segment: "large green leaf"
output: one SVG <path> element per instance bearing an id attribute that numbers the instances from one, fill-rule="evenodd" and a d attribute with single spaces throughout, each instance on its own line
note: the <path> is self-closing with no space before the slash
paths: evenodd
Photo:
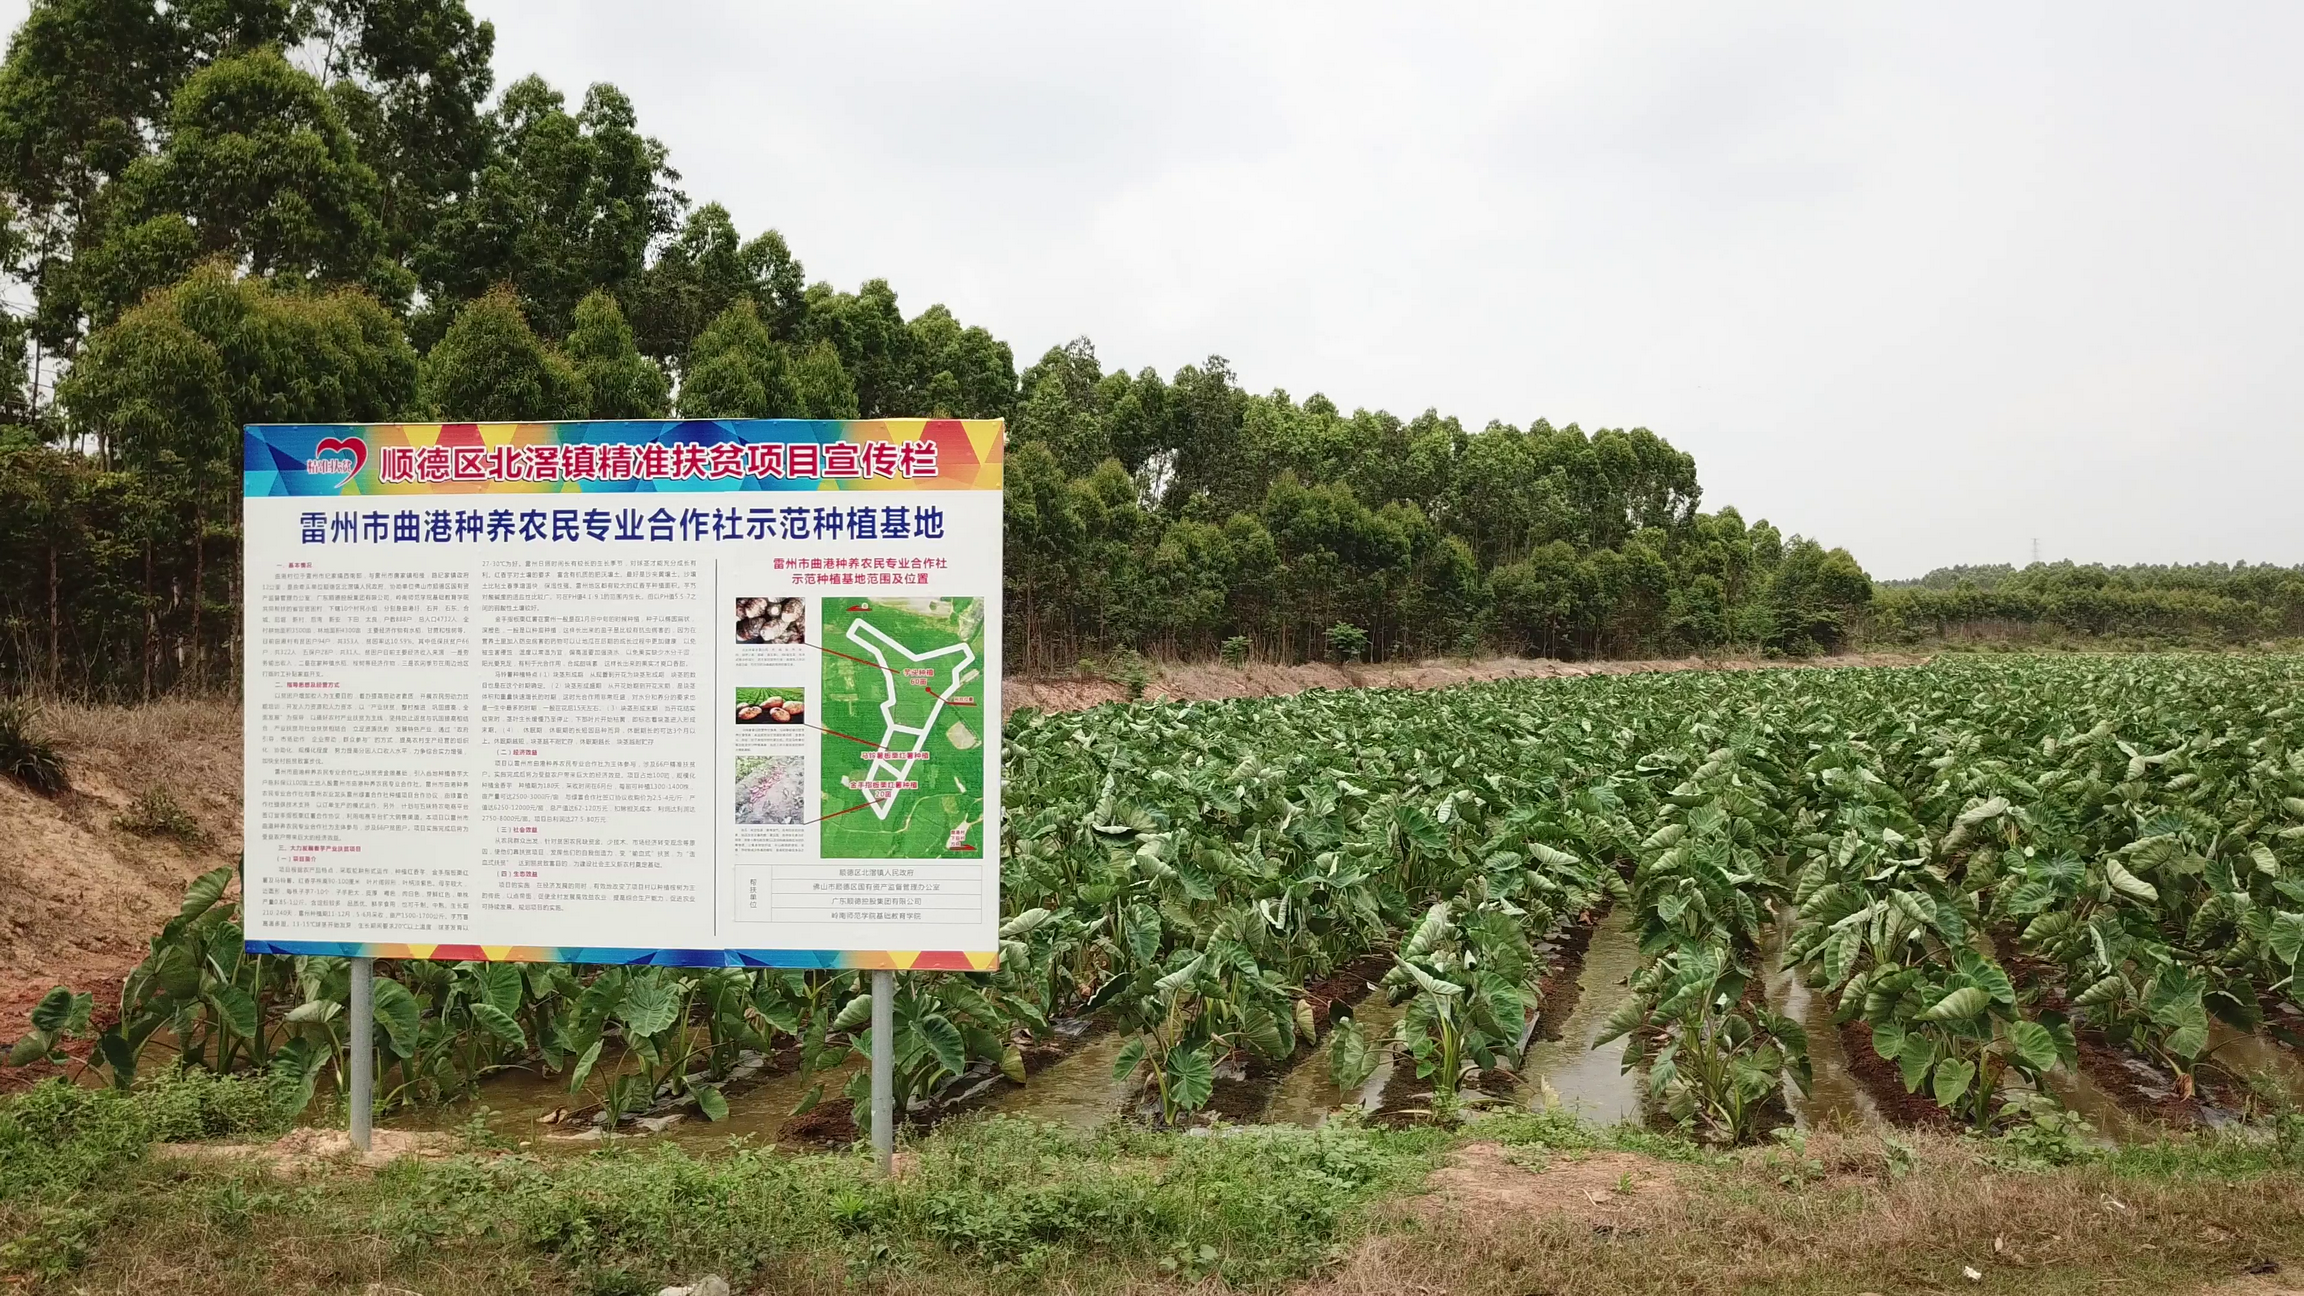
<path id="1" fill-rule="evenodd" d="M 420 1032 L 422 1010 L 414 995 L 397 980 L 377 976 L 372 983 L 374 1026 L 385 1034 L 390 1051 L 401 1057 L 412 1057 L 416 1051 Z"/>
<path id="2" fill-rule="evenodd" d="M 1990 993 L 1983 989 L 1971 986 L 1956 989 L 1945 995 L 1933 1005 L 1918 1015 L 1918 1020 L 1934 1022 L 1954 1021 L 1973 1017 L 1983 1012 L 1993 1000 Z"/>
<path id="3" fill-rule="evenodd" d="M 73 1016 L 75 994 L 67 986 L 56 986 L 46 993 L 30 1013 L 31 1025 L 37 1030 L 51 1035 L 62 1031 Z"/>
<path id="4" fill-rule="evenodd" d="M 2106 859 L 2103 863 L 2106 879 L 2113 889 L 2122 894 L 2147 903 L 2156 903 L 2159 897 L 2157 888 L 2132 873 L 2117 860 Z"/>
<path id="5" fill-rule="evenodd" d="M 868 992 L 852 996 L 834 1016 L 828 1029 L 835 1033 L 860 1031 L 868 1025 L 872 1016 L 872 995 Z"/>
<path id="6" fill-rule="evenodd" d="M 945 1074 L 956 1076 L 966 1067 L 965 1047 L 960 1030 L 944 1016 L 932 1013 L 923 1015 L 914 1024 L 920 1041 Z"/>
<path id="7" fill-rule="evenodd" d="M 628 1034 L 651 1037 L 663 1032 L 675 1023 L 680 1009 L 679 993 L 669 978 L 661 975 L 639 975 L 628 984 L 616 1015 L 624 1023 Z"/>
<path id="8" fill-rule="evenodd" d="M 200 875 L 189 885 L 178 915 L 179 922 L 189 923 L 199 918 L 215 905 L 233 880 L 235 869 L 231 866 L 223 866 Z"/>
<path id="9" fill-rule="evenodd" d="M 470 1009 L 475 1022 L 502 1044 L 515 1048 L 523 1048 L 527 1045 L 525 1031 L 517 1020 L 491 1002 L 475 1002 Z"/>
<path id="10" fill-rule="evenodd" d="M 1348 1095 L 1360 1088 L 1368 1080 L 1381 1060 L 1381 1054 L 1373 1048 L 1356 1020 L 1347 1018 L 1331 1029 L 1329 1059 L 1331 1076 L 1340 1091 Z"/>
<path id="11" fill-rule="evenodd" d="M 204 997 L 221 1022 L 240 1038 L 249 1039 L 256 1035 L 260 1022 L 258 1006 L 253 998 L 239 986 L 226 984 L 213 987 Z"/>
<path id="12" fill-rule="evenodd" d="M 1952 1058 L 1937 1062 L 1934 1072 L 1932 1092 L 1938 1104 L 1948 1108 L 1955 1107 L 1966 1094 L 1976 1077 L 1976 1064 L 1965 1059 Z"/>
<path id="13" fill-rule="evenodd" d="M 2016 1021 L 2007 1026 L 2008 1036 L 2017 1056 L 2032 1067 L 2042 1071 L 2055 1067 L 2059 1059 L 2056 1039 L 2047 1027 L 2031 1021 Z"/>
<path id="14" fill-rule="evenodd" d="M 726 1098 L 717 1086 L 707 1084 L 697 1086 L 694 1091 L 700 1111 L 708 1121 L 717 1122 L 726 1120 L 729 1113 L 729 1105 Z"/>
<path id="15" fill-rule="evenodd" d="M 525 982 L 521 969 L 518 964 L 500 962 L 484 963 L 475 964 L 474 973 L 482 988 L 482 998 L 498 1012 L 508 1017 L 517 1016 L 524 998 Z"/>
<path id="16" fill-rule="evenodd" d="M 2078 1007 L 2095 1007 L 2115 1002 L 2126 993 L 2126 984 L 2119 974 L 2111 974 L 2096 980 L 2071 1001 Z"/>
<path id="17" fill-rule="evenodd" d="M 1201 1044 L 1186 1048 L 1171 1049 L 1167 1058 L 1167 1094 L 1170 1105 L 1181 1111 L 1192 1111 L 1204 1106 L 1213 1091 L 1213 1064 L 1207 1045 Z"/>
<path id="18" fill-rule="evenodd" d="M 580 1089 L 596 1064 L 602 1052 L 604 1041 L 594 1038 L 577 1058 L 570 1071 L 569 1091 L 574 1092 Z"/>
<path id="19" fill-rule="evenodd" d="M 1284 1038 L 1279 1022 L 1270 1010 L 1261 1005 L 1255 1005 L 1244 1011 L 1241 1017 L 1241 1035 L 1256 1054 L 1268 1062 L 1282 1062 L 1293 1051 L 1292 1040 Z"/>
<path id="20" fill-rule="evenodd" d="M 2281 910 L 2274 914 L 2266 941 L 2266 946 L 2279 962 L 2292 968 L 2296 966 L 2300 956 L 2304 956 L 2304 913 Z"/>
<path id="21" fill-rule="evenodd" d="M 53 1039 L 47 1032 L 33 1030 L 18 1039 L 11 1048 L 7 1056 L 8 1064 L 12 1066 L 26 1066 L 50 1056 L 54 1049 Z"/>
<path id="22" fill-rule="evenodd" d="M 1114 1081 L 1126 1081 L 1142 1064 L 1147 1052 L 1146 1042 L 1141 1038 L 1132 1040 L 1116 1055 L 1112 1069 Z"/>
<path id="23" fill-rule="evenodd" d="M 1647 1019 L 1644 1007 L 1637 999 L 1624 1001 L 1602 1024 L 1593 1042 L 1593 1048 L 1611 1042 L 1637 1028 Z"/>

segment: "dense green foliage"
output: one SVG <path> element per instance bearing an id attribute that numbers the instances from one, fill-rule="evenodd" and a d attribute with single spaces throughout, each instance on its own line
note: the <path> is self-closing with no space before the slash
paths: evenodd
<path id="1" fill-rule="evenodd" d="M 2304 749 L 2296 745 L 2297 658 L 2160 657 L 1964 662 L 1913 669 L 1703 673 L 1516 682 L 1414 694 L 1380 690 L 1018 716 L 1007 738 L 1001 970 L 904 979 L 896 1012 L 900 1097 L 919 1115 L 995 1072 L 1022 1079 L 1018 1043 L 1063 1016 L 1092 1016 L 1133 1036 L 1120 1071 L 1141 1081 L 1147 1110 L 1173 1122 L 1206 1104 L 1226 1059 L 1287 1063 L 1321 1042 L 1340 1077 L 1368 1074 L 1375 1052 L 1393 1050 L 1447 1111 L 1460 1085 L 1509 1078 L 1535 1001 L 1535 937 L 1610 898 L 1633 905 L 1644 962 L 1631 1008 L 1610 1023 L 1664 1108 L 1714 1138 L 1738 1140 L 1765 1126 L 1780 1081 L 1807 1074 L 1801 1027 L 1754 1005 L 1763 929 L 1784 922 L 1786 956 L 1923 1089 L 1979 1126 L 1995 1122 L 2003 1079 L 2069 1064 L 2080 1031 L 2164 1068 L 2185 1092 L 2216 1059 L 2219 1030 L 2289 1029 L 2304 943 Z M 715 1117 L 750 1057 L 797 1045 L 802 1065 L 831 1077 L 868 1051 L 868 1000 L 860 974 L 654 968 L 581 969 L 409 961 L 390 963 L 376 1003 L 387 1102 L 454 1096 L 495 1067 L 530 1064 L 561 1075 L 609 1117 L 683 1104 Z M 99 1034 L 90 1063 L 127 1085 L 159 1038 L 195 1067 L 262 1071 L 302 1095 L 344 1057 L 342 960 L 241 957 L 226 871 L 202 878 L 123 991 L 118 1023 Z M 1410 1009 L 1383 1040 L 1341 1027 L 1321 1041 L 1303 987 L 1373 952 L 1393 958 L 1383 989 Z M 89 1029 L 88 999 L 60 988 L 36 1013 L 15 1060 L 44 1056 Z"/>
<path id="2" fill-rule="evenodd" d="M 1175 372 L 1105 372 L 1085 338 L 1054 349 L 1019 375 L 1010 346 L 937 304 L 908 318 L 883 280 L 846 292 L 816 282 L 774 229 L 746 239 L 718 203 L 690 207 L 667 155 L 614 86 L 592 85 L 577 103 L 533 76 L 492 93 L 494 32 L 456 0 L 239 6 L 162 5 L 155 0 L 40 0 L 12 39 L 0 82 L 0 271 L 32 288 L 32 310 L 0 324 L 0 680 L 117 699 L 227 682 L 237 674 L 236 429 L 246 422 L 700 417 L 978 417 L 1010 420 L 1010 662 L 1035 668 L 1118 651 L 1211 655 L 1228 639 L 1272 661 L 1506 650 L 1575 656 L 1753 649 L 1803 653 L 1839 646 L 1861 620 L 1870 585 L 1850 556 L 1699 505 L 1694 462 L 1649 432 L 1495 425 L 1474 432 L 1431 411 L 1413 420 L 1243 389 L 1220 357 Z"/>
<path id="3" fill-rule="evenodd" d="M 2241 564 L 2106 566 L 2062 562 L 2017 568 L 2007 565 L 1941 568 L 1916 581 L 1880 583 L 1872 615 L 1873 630 L 1883 639 L 1917 641 L 1968 636 L 2025 639 L 2115 639 L 2142 643 L 2220 645 L 2304 635 L 2304 568 Z"/>

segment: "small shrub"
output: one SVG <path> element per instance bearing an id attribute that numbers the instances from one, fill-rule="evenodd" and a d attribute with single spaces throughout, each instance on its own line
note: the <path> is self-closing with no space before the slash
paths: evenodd
<path id="1" fill-rule="evenodd" d="M 2083 1117 L 2066 1109 L 2050 1095 L 2019 1093 L 2011 1095 L 2002 1105 L 2000 1117 L 2009 1124 L 1998 1139 L 2020 1165 L 2063 1166 L 2087 1159 L 2095 1150 L 2090 1141 L 2092 1129 Z"/>
<path id="2" fill-rule="evenodd" d="M 1151 663 L 1133 648 L 1122 648 L 1100 664 L 1097 672 L 1105 678 L 1125 687 L 1131 700 L 1141 700 L 1148 686 L 1151 678 Z"/>
<path id="3" fill-rule="evenodd" d="M 1219 653 L 1220 659 L 1225 665 L 1237 668 L 1245 664 L 1250 647 L 1250 642 L 1247 636 L 1237 635 L 1225 639 L 1220 646 Z"/>
<path id="4" fill-rule="evenodd" d="M 124 811 L 113 819 L 114 825 L 124 831 L 142 837 L 172 839 L 189 848 L 200 849 L 209 844 L 212 838 L 190 813 L 184 810 L 164 787 L 154 786 L 145 791 Z"/>
<path id="5" fill-rule="evenodd" d="M 1475 630 L 1467 629 L 1458 635 L 1453 646 L 1453 655 L 1469 659 L 1475 657 L 1479 654 L 1481 643 L 1479 633 Z"/>
<path id="6" fill-rule="evenodd" d="M 1348 623 L 1338 622 L 1327 629 L 1327 642 L 1331 656 L 1339 662 L 1357 662 L 1366 659 L 1370 646 L 1370 639 L 1365 631 Z"/>
<path id="7" fill-rule="evenodd" d="M 43 795 L 55 795 L 67 790 L 69 783 L 68 770 L 62 753 L 41 732 L 37 705 L 24 698 L 0 699 L 0 773 Z"/>

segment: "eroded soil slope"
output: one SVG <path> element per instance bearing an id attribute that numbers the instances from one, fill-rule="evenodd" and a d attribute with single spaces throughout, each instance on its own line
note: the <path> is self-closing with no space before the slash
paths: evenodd
<path id="1" fill-rule="evenodd" d="M 40 797 L 0 778 L 0 1014 L 0 1042 L 22 1033 L 31 1004 L 56 983 L 96 992 L 99 1013 L 115 1005 L 118 979 L 140 959 L 154 930 L 179 906 L 187 879 L 238 857 L 241 812 L 241 733 L 238 703 L 230 700 L 185 700 L 130 707 L 47 706 L 42 719 L 68 760 L 73 790 L 55 798 Z M 198 845 L 125 833 L 115 822 L 137 797 L 152 788 L 163 788 L 208 839 Z"/>

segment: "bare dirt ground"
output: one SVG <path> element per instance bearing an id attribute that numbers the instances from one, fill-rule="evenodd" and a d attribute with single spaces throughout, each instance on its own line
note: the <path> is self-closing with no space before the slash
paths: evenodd
<path id="1" fill-rule="evenodd" d="M 45 727 L 67 758 L 73 790 L 53 799 L 32 794 L 10 780 L 0 779 L 0 980 L 0 1041 L 12 1041 L 25 1027 L 31 1005 L 57 983 L 96 993 L 98 1017 L 115 1007 L 120 977 L 140 960 L 154 931 L 179 907 L 187 881 L 201 872 L 236 861 L 240 845 L 242 751 L 239 704 L 229 700 L 180 700 L 135 707 L 48 706 L 43 711 Z M 130 835 L 113 822 L 137 796 L 154 787 L 164 788 L 210 838 L 198 847 Z M 17 1079 L 33 1068 L 0 1068 L 0 1086 Z"/>
<path id="2" fill-rule="evenodd" d="M 1431 688 L 1508 679 L 1569 677 L 1715 669 L 1732 670 L 1835 666 L 1913 666 L 1928 661 L 1930 654 L 1876 652 L 1793 661 L 1750 658 L 1712 659 L 1701 658 L 1582 662 L 1504 657 L 1474 660 L 1442 659 L 1365 666 L 1316 663 L 1288 666 L 1256 663 L 1235 667 L 1211 663 L 1154 663 L 1143 697 L 1147 700 L 1205 700 L 1288 695 L 1314 688 Z M 1010 677 L 1003 682 L 1003 714 L 1029 707 L 1047 711 L 1077 710 L 1129 698 L 1124 684 L 1093 675 L 1043 677 Z"/>
<path id="3" fill-rule="evenodd" d="M 155 1155 L 165 1159 L 243 1165 L 285 1177 L 313 1172 L 334 1164 L 379 1168 L 403 1157 L 442 1158 L 459 1149 L 454 1135 L 438 1132 L 417 1132 L 383 1129 L 372 1131 L 370 1149 L 363 1154 L 352 1147 L 348 1131 L 302 1127 L 269 1142 L 223 1142 L 156 1144 Z"/>

